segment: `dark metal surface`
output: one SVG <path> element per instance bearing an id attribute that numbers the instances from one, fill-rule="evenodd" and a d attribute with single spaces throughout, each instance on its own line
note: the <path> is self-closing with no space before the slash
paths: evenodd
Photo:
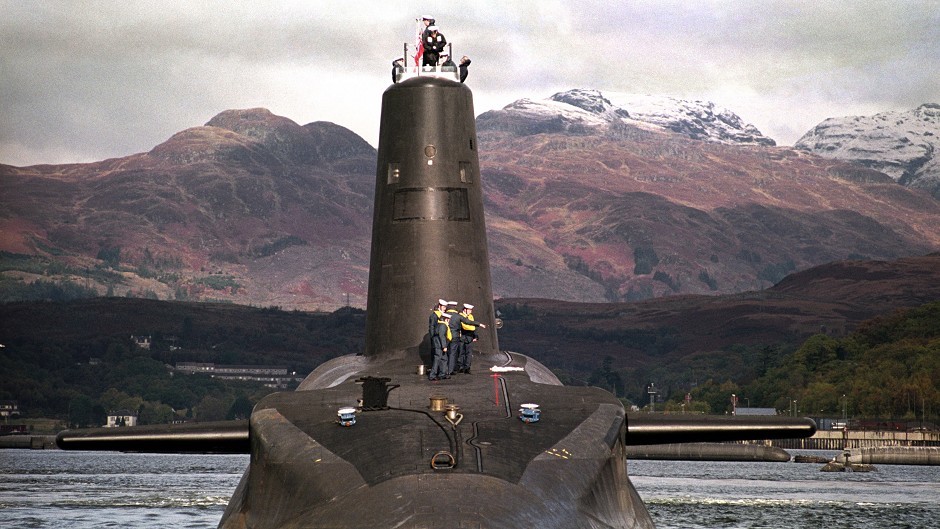
<path id="1" fill-rule="evenodd" d="M 161 425 L 109 428 L 95 428 L 63 431 L 58 434 L 55 442 L 59 448 L 69 450 L 100 450 L 157 453 L 245 453 L 249 452 L 248 421 L 243 420 L 171 425 Z"/>
<path id="2" fill-rule="evenodd" d="M 628 419 L 627 445 L 666 444 L 692 442 L 712 442 L 767 439 L 802 438 L 812 436 L 816 430 L 816 423 L 810 418 L 793 418 L 772 416 L 764 417 L 728 417 L 693 415 L 669 415 L 629 414 Z"/>
<path id="3" fill-rule="evenodd" d="M 489 325 L 487 329 L 477 329 L 480 337 L 474 348 L 482 353 L 491 354 L 499 351 L 494 322 L 494 313 L 471 89 L 461 83 L 433 77 L 416 77 L 391 86 L 384 92 L 379 141 L 368 299 L 366 355 L 416 353 L 423 342 L 427 348 L 427 317 L 439 298 L 475 305 L 474 318 Z"/>
<path id="4" fill-rule="evenodd" d="M 653 527 L 649 515 L 627 478 L 624 454 L 625 421 L 622 404 L 608 392 L 593 387 L 572 387 L 534 382 L 528 372 L 540 373 L 545 367 L 524 356 L 504 354 L 479 357 L 472 373 L 433 383 L 417 373 L 409 359 L 376 359 L 363 365 L 355 378 L 327 363 L 309 376 L 311 389 L 270 395 L 257 405 L 251 420 L 252 461 L 223 519 L 224 528 L 329 527 L 553 527 L 558 528 Z M 388 408 L 359 412 L 355 426 L 343 427 L 336 424 L 336 411 L 362 397 L 361 379 L 381 374 L 397 387 L 388 392 Z M 518 418 L 521 403 L 539 403 L 543 418 L 537 423 L 525 423 Z M 431 397 L 459 407 L 460 422 L 448 422 L 445 411 L 431 411 Z M 491 373 L 488 367 L 525 367 L 523 371 Z"/>

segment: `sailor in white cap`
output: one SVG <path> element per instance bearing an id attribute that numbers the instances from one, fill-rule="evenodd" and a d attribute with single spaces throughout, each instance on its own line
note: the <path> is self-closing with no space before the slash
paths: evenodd
<path id="1" fill-rule="evenodd" d="M 450 374 L 448 370 L 448 347 L 451 337 L 449 322 L 452 314 L 443 312 L 437 324 L 435 332 L 432 336 L 432 341 L 434 345 L 434 358 L 432 367 L 427 378 L 432 381 L 442 379 L 450 378 Z"/>
<path id="2" fill-rule="evenodd" d="M 441 54 L 440 58 L 441 62 L 441 72 L 457 72 L 457 65 L 450 57 L 449 52 L 445 49 Z"/>
<path id="3" fill-rule="evenodd" d="M 423 66 L 429 66 L 436 67 L 438 63 L 440 53 L 445 49 L 447 42 L 445 38 L 436 25 L 432 24 L 427 27 L 426 34 L 423 38 L 422 43 L 424 51 L 423 54 Z"/>
<path id="4" fill-rule="evenodd" d="M 437 304 L 433 309 L 429 317 L 429 336 L 433 337 L 436 332 L 437 323 L 441 320 L 441 315 L 446 311 L 447 301 L 443 299 L 438 299 Z"/>
<path id="5" fill-rule="evenodd" d="M 478 339 L 476 331 L 476 327 L 486 328 L 485 324 L 475 322 L 473 314 L 474 305 L 467 303 L 463 303 L 463 311 L 459 312 L 460 320 L 460 335 L 458 349 L 457 353 L 458 357 L 456 363 L 456 372 L 470 374 L 470 368 L 473 354 L 472 347 L 472 343 Z"/>
<path id="6" fill-rule="evenodd" d="M 446 321 L 443 316 L 447 306 L 447 301 L 444 299 L 438 299 L 437 304 L 433 309 L 429 317 L 429 326 L 428 331 L 429 337 L 435 352 L 434 359 L 434 366 L 438 365 L 439 361 L 438 356 L 443 355 L 446 350 L 448 345 L 446 341 L 441 341 L 439 334 L 439 326 Z M 435 381 L 440 375 L 434 371 L 433 366 L 428 378 Z M 446 361 L 442 365 L 441 371 L 443 372 Z M 444 338 L 446 340 L 446 332 Z"/>
<path id="7" fill-rule="evenodd" d="M 421 41 L 422 45 L 430 34 L 428 27 L 435 24 L 435 20 L 433 16 L 425 14 L 420 20 L 423 25 L 420 36 Z"/>
<path id="8" fill-rule="evenodd" d="M 404 57 L 398 57 L 392 61 L 392 69 L 391 74 L 393 83 L 397 83 L 400 77 L 404 72 L 405 69 L 404 64 Z"/>
<path id="9" fill-rule="evenodd" d="M 448 365 L 450 373 L 460 372 L 469 373 L 469 360 L 460 361 L 460 357 L 465 356 L 462 351 L 467 341 L 462 338 L 462 333 L 475 331 L 477 326 L 481 326 L 485 328 L 485 325 L 474 321 L 471 316 L 468 317 L 465 313 L 456 311 L 457 302 L 448 302 L 448 312 L 452 316 L 449 322 L 451 337 L 449 352 Z M 472 338 L 467 337 L 472 341 L 475 337 L 475 333 Z M 451 304 L 456 308 L 450 308 Z M 464 304 L 465 311 L 467 304 Z"/>

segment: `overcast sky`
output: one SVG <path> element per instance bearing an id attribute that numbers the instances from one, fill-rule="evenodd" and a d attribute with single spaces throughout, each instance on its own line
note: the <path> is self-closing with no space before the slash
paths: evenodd
<path id="1" fill-rule="evenodd" d="M 581 88 L 706 100 L 728 108 L 783 145 L 790 145 L 824 118 L 911 109 L 925 102 L 940 103 L 940 0 L 804 0 L 642 0 L 389 2 L 385 1 L 227 1 L 124 2 L 0 0 L 0 163 L 20 165 L 95 161 L 149 150 L 182 129 L 202 125 L 224 109 L 263 107 L 302 124 L 324 120 L 350 128 L 376 147 L 382 93 L 390 81 L 390 63 L 406 41 L 412 43 L 416 16 L 432 14 L 458 56 L 466 54 L 473 60 L 468 85 L 473 89 L 476 114 L 502 107 L 520 98 L 542 99 L 562 90 Z"/>

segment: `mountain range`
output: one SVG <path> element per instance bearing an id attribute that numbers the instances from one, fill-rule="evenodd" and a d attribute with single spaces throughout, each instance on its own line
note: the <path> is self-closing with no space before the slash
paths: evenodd
<path id="1" fill-rule="evenodd" d="M 857 116 L 827 119 L 808 132 L 795 143 L 795 148 L 829 158 L 850 160 L 887 174 L 903 185 L 928 190 L 936 198 L 940 198 L 940 158 L 934 153 L 940 153 L 940 104 L 924 104 L 915 109 L 902 112 L 885 112 L 870 116 Z"/>
<path id="2" fill-rule="evenodd" d="M 858 158 L 859 149 L 843 154 L 820 139 L 798 143 L 796 148 L 780 147 L 731 111 L 703 102 L 572 89 L 543 100 L 520 100 L 477 117 L 494 294 L 499 297 L 538 297 L 572 301 L 632 301 L 667 295 L 733 293 L 767 288 L 792 272 L 832 261 L 861 258 L 887 260 L 940 250 L 940 202 L 927 191 L 937 165 L 931 159 L 899 174 L 887 160 L 913 160 L 902 144 L 881 154 L 882 166 Z M 359 136 L 338 125 L 322 121 L 301 125 L 263 109 L 224 111 L 202 126 L 183 130 L 148 152 L 93 163 L 20 167 L 0 165 L 0 255 L 3 290 L 41 280 L 67 280 L 104 294 L 195 300 L 213 300 L 305 310 L 329 310 L 346 304 L 365 306 L 376 151 Z M 901 135 L 914 118 L 877 121 L 883 134 Z M 925 145 L 940 132 L 935 121 L 924 121 L 919 136 Z M 821 126 L 815 138 L 846 136 L 846 127 Z M 859 138 L 872 129 L 862 120 L 853 134 Z M 923 105 L 910 116 L 932 112 L 935 106 Z"/>

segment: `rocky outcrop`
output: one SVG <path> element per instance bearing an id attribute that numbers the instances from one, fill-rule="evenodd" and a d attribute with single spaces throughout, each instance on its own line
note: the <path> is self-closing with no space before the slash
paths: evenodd
<path id="1" fill-rule="evenodd" d="M 522 135 L 557 133 L 582 134 L 608 131 L 617 136 L 625 124 L 639 128 L 673 133 L 696 140 L 726 144 L 775 146 L 775 141 L 762 135 L 757 128 L 744 122 L 738 115 L 711 102 L 691 101 L 666 97 L 613 93 L 609 94 L 589 89 L 574 89 L 555 94 L 543 100 L 520 99 L 501 109 L 487 112 L 478 117 L 478 130 L 504 131 Z"/>
<path id="2" fill-rule="evenodd" d="M 935 197 L 940 198 L 940 110 L 940 104 L 924 104 L 915 109 L 901 112 L 896 111 L 880 113 L 870 116 L 855 116 L 827 119 L 808 132 L 795 143 L 794 148 L 828 158 L 851 161 L 886 174 L 902 185 L 928 190 Z"/>

